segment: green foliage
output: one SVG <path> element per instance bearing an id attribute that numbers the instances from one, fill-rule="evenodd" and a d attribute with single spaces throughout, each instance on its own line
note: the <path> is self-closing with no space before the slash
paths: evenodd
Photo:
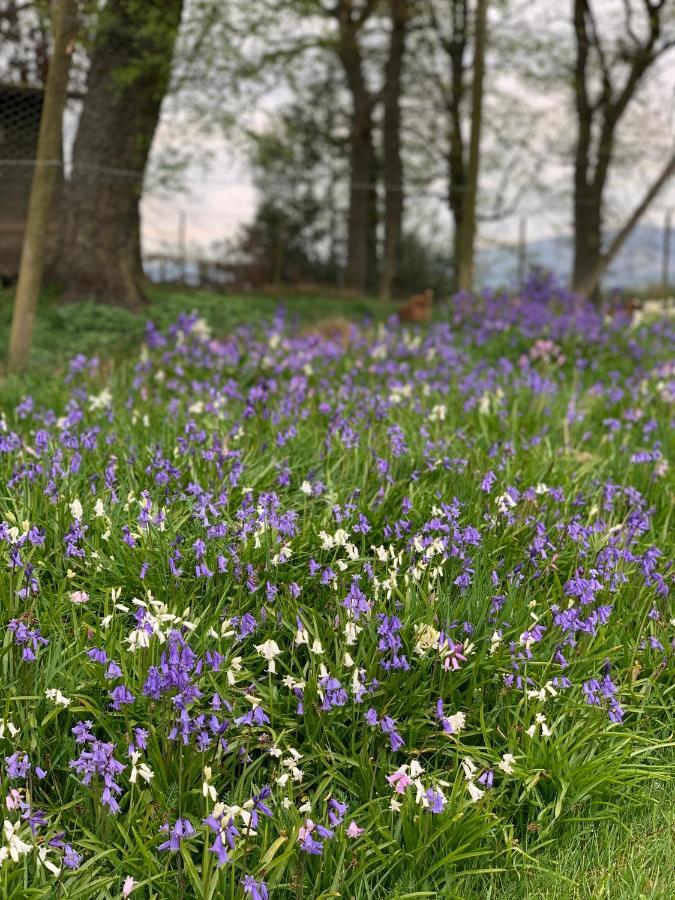
<path id="1" fill-rule="evenodd" d="M 339 168 L 344 175 L 344 168 L 339 159 L 341 144 L 329 130 L 334 116 L 335 90 L 331 71 L 306 87 L 305 96 L 282 109 L 273 124 L 266 131 L 250 133 L 250 163 L 260 199 L 254 222 L 242 230 L 238 247 L 249 259 L 249 278 L 255 283 L 307 282 L 335 284 L 338 279 L 342 253 L 336 247 L 342 237 L 343 227 L 336 233 L 337 223 L 340 219 L 335 192 Z"/>
<path id="2" fill-rule="evenodd" d="M 0 886 L 6 898 L 119 898 L 126 877 L 137 881 L 132 899 L 242 898 L 241 872 L 265 879 L 273 900 L 464 898 L 667 898 L 672 895 L 674 661 L 642 643 L 672 627 L 666 617 L 650 620 L 656 597 L 635 559 L 620 562 L 610 626 L 580 634 L 567 652 L 573 688 L 546 699 L 552 740 L 526 736 L 541 701 L 504 683 L 527 630 L 567 602 L 563 582 L 608 547 L 635 510 L 624 496 L 604 506 L 606 484 L 639 490 L 650 513 L 638 546 L 672 550 L 672 474 L 628 462 L 644 441 L 638 402 L 650 411 L 664 457 L 673 453 L 672 413 L 653 368 L 670 356 L 669 331 L 641 329 L 593 344 L 583 332 L 566 335 L 556 360 L 521 361 L 534 342 L 526 329 L 507 328 L 489 335 L 464 323 L 437 323 L 433 344 L 425 333 L 392 331 L 379 353 L 375 328 L 341 354 L 328 341 L 305 367 L 297 363 L 306 346 L 267 326 L 274 299 L 154 290 L 150 315 L 161 329 L 193 307 L 209 322 L 190 335 L 184 322 L 172 345 L 135 353 L 145 331 L 144 318 L 94 304 L 44 306 L 36 350 L 41 374 L 3 385 L 4 422 L 22 441 L 0 456 L 0 518 L 22 531 L 24 521 L 46 530 L 46 544 L 20 548 L 39 575 L 40 592 L 23 600 L 16 593 L 22 575 L 4 561 L 1 570 L 0 717 L 21 727 L 21 748 L 49 771 L 45 783 L 29 783 L 55 830 L 63 828 L 85 858 L 80 869 L 57 878 L 27 862 L 0 866 Z M 218 689 L 241 716 L 253 690 L 270 716 L 270 728 L 232 728 L 226 754 L 169 740 L 175 709 L 139 690 L 164 648 L 155 641 L 138 654 L 128 651 L 134 602 L 148 593 L 189 622 L 189 644 L 199 656 L 219 646 L 224 666 L 205 675 L 208 696 Z M 125 747 L 135 725 L 151 726 L 146 761 L 155 777 L 130 784 L 127 769 L 119 815 L 106 815 L 98 790 L 84 790 L 69 764 L 78 751 L 70 730 L 80 720 L 93 720 L 98 737 Z M 376 567 L 380 590 L 374 607 L 401 616 L 403 651 L 415 665 L 383 674 L 376 620 L 364 621 L 359 640 L 347 649 L 338 622 L 343 594 L 307 577 L 310 557 L 350 578 L 367 560 Z M 276 787 L 274 815 L 236 843 L 231 864 L 217 870 L 202 821 L 212 807 L 202 790 L 207 765 L 220 801 L 238 807 L 284 770 L 264 751 L 272 744 L 301 752 L 303 779 Z M 472 579 L 460 590 L 461 554 L 450 555 L 440 576 L 396 577 L 394 558 L 372 552 L 380 544 L 409 554 L 408 537 L 423 531 L 436 505 L 461 503 L 461 528 L 474 522 L 483 536 L 471 551 Z M 364 702 L 324 711 L 315 693 L 324 663 L 347 683 L 353 668 L 381 681 L 370 696 L 379 713 L 398 722 L 406 749 L 394 752 L 382 734 L 363 725 Z M 222 520 L 244 563 L 281 589 L 269 603 L 229 569 L 208 578 L 194 577 L 193 542 Z M 330 797 L 345 801 L 364 834 L 353 840 L 340 827 L 321 858 L 299 854 L 300 803 L 308 799 L 318 821 Z M 49 454 L 59 449 L 65 470 L 52 504 L 45 489 L 49 474 L 33 482 L 16 476 L 35 456 L 39 424 L 14 407 L 30 391 L 39 414 L 54 408 L 56 423 Z M 276 568 L 277 533 L 241 529 L 249 491 L 261 505 L 272 491 L 298 516 L 289 561 Z M 405 759 L 442 779 L 446 810 L 431 816 L 409 791 L 392 811 L 390 776 Z M 467 659 L 453 671 L 420 643 L 420 632 L 454 620 L 473 624 L 462 645 Z M 363 300 L 325 302 L 312 296 L 288 299 L 289 317 L 301 325 L 332 313 L 385 316 L 391 309 Z M 579 687 L 611 658 L 625 719 L 610 723 L 606 707 L 587 704 Z M 335 532 L 335 505 L 351 502 L 369 518 L 370 532 L 352 534 L 356 557 L 322 544 L 321 531 Z M 104 670 L 86 655 L 92 647 L 104 647 L 138 695 L 135 707 L 112 710 Z M 498 519 L 499 503 L 479 486 L 488 468 L 498 470 L 500 483 L 533 490 L 513 518 Z M 325 395 L 365 423 L 362 442 L 327 442 Z M 6 626 L 17 616 L 50 637 L 36 664 L 24 664 Z M 540 687 L 554 678 L 557 640 L 548 634 L 520 671 Z M 174 854 L 162 855 L 160 826 L 186 815 L 200 830 Z M 250 389 L 288 384 L 292 401 L 307 378 L 307 403 L 286 413 Z M 64 556 L 64 540 L 78 498 L 86 526 L 86 557 Z M 102 431 L 76 464 L 62 414 L 81 410 L 79 437 Z M 97 351 L 104 361 L 67 382 L 59 368 L 67 356 Z M 494 787 L 473 803 L 462 762 L 496 774 Z M 517 577 L 532 552 L 539 522 L 559 547 L 541 557 L 540 568 Z M 445 734 L 433 714 L 439 696 L 450 712 L 467 711 L 466 728 Z M 262 630 L 238 643 L 228 631 L 231 616 L 254 613 Z M 276 673 L 268 672 L 255 643 L 282 634 Z M 308 645 L 293 642 L 299 603 L 286 588 L 291 581 L 303 585 L 302 612 Z M 167 518 L 147 528 L 139 525 L 145 489 Z M 306 686 L 303 716 L 283 679 L 301 673 Z M 559 538 L 558 525 L 599 526 L 580 542 Z M 209 486 L 219 507 L 196 512 L 195 485 Z M 493 649 L 495 576 L 502 586 L 501 632 Z M 99 484 L 113 454 L 119 503 Z M 458 361 L 457 375 L 432 374 L 442 353 Z M 391 426 L 400 426 L 409 451 L 390 454 Z M 172 578 L 167 557 L 180 547 L 184 576 Z M 158 451 L 175 484 L 154 481 Z M 413 531 L 390 532 L 405 505 Z M 44 695 L 56 687 L 72 702 L 61 708 Z M 507 750 L 518 759 L 511 773 L 497 768 Z M 221 395 L 204 389 L 214 370 L 221 379 Z M 326 488 L 315 496 L 301 487 L 308 476 Z M 235 358 L 219 355 L 229 340 L 244 350 Z M 646 354 L 641 380 L 636 378 L 635 348 Z M 528 372 L 537 390 L 517 378 L 514 361 Z M 480 380 L 501 377 L 501 395 Z M 88 603 L 72 602 L 74 589 L 88 591 Z M 610 397 L 597 386 L 630 386 Z M 242 465 L 242 483 L 231 477 L 233 460 Z M 624 425 L 618 435 L 605 424 L 610 416 Z M 386 457 L 390 465 L 385 479 L 375 464 Z M 3 797 L 14 784 L 2 771 Z M 293 427 L 287 448 L 278 431 Z M 289 480 L 278 481 L 280 460 Z"/>
<path id="3" fill-rule="evenodd" d="M 434 245 L 411 231 L 403 235 L 401 250 L 401 260 L 396 280 L 396 287 L 399 293 L 415 294 L 428 288 L 433 290 L 436 298 L 447 298 L 452 292 L 453 271 L 448 247 Z"/>

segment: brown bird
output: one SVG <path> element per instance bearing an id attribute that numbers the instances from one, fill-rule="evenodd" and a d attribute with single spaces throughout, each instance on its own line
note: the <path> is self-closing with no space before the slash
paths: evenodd
<path id="1" fill-rule="evenodd" d="M 430 322 L 432 317 L 433 297 L 433 292 L 430 288 L 421 293 L 414 295 L 404 304 L 398 310 L 398 317 L 401 322 L 424 323 Z"/>

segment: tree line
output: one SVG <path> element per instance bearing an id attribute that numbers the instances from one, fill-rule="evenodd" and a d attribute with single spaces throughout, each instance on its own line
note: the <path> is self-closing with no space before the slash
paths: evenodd
<path id="1" fill-rule="evenodd" d="M 517 0 L 171 0 L 0 0 L 0 26 L 7 58 L 26 67 L 29 55 L 46 89 L 39 154 L 60 154 L 63 107 L 68 90 L 82 101 L 68 177 L 36 164 L 19 295 L 28 311 L 36 301 L 34 252 L 43 244 L 44 276 L 62 286 L 66 297 L 87 297 L 136 309 L 144 304 L 139 205 L 162 104 L 179 97 L 188 127 L 222 129 L 248 156 L 261 199 L 256 220 L 244 235 L 243 246 L 265 253 L 272 276 L 280 278 L 292 259 L 354 290 L 391 297 L 401 277 L 407 245 L 413 239 L 410 210 L 423 208 L 425 192 L 440 191 L 454 228 L 450 253 L 454 289 L 473 289 L 476 236 L 481 218 L 497 217 L 516 207 L 523 184 L 535 184 L 541 164 L 532 147 L 537 114 L 531 99 L 550 91 L 559 102 L 563 150 L 570 160 L 574 251 L 570 286 L 589 297 L 595 295 L 605 270 L 637 222 L 675 170 L 675 151 L 669 147 L 660 167 L 616 234 L 606 234 L 605 215 L 610 178 L 621 162 L 622 130 L 675 41 L 675 0 L 575 0 L 555 5 L 560 34 L 546 32 L 538 5 Z M 27 14 L 41 25 L 27 36 L 18 26 Z M 268 112 L 261 126 L 249 112 L 266 106 Z M 47 240 L 46 218 L 57 219 L 58 227 Z"/>

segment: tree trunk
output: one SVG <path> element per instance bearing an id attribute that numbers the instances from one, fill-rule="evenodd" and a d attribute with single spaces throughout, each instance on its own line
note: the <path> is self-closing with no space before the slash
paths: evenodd
<path id="1" fill-rule="evenodd" d="M 454 226 L 453 247 L 454 283 L 455 290 L 459 290 L 459 267 L 464 248 L 463 220 L 465 187 L 466 189 L 464 158 L 464 148 L 458 116 L 457 127 L 450 141 L 450 157 L 448 161 L 449 177 L 449 204 Z"/>
<path id="2" fill-rule="evenodd" d="M 580 277 L 578 290 L 583 296 L 592 297 L 598 289 L 602 276 L 610 264 L 614 260 L 644 214 L 667 183 L 675 174 L 675 151 L 670 157 L 657 179 L 650 187 L 641 201 L 604 252 L 599 252 L 594 267 L 588 269 L 583 281 Z"/>
<path id="3" fill-rule="evenodd" d="M 377 188 L 378 172 L 378 159 L 375 149 L 371 129 L 370 142 L 371 172 L 371 180 L 367 191 L 368 211 L 366 238 L 366 286 L 367 292 L 373 294 L 377 293 L 379 273 L 378 248 L 378 228 L 380 217 Z"/>
<path id="4" fill-rule="evenodd" d="M 571 287 L 579 294 L 597 299 L 602 275 L 610 261 L 618 252 L 642 214 L 672 174 L 670 161 L 605 254 L 602 250 L 603 236 L 602 214 L 604 194 L 614 155 L 615 138 L 618 126 L 648 70 L 671 46 L 670 41 L 662 39 L 662 25 L 669 13 L 666 2 L 648 3 L 648 29 L 640 40 L 631 32 L 631 6 L 625 3 L 625 23 L 633 41 L 618 65 L 612 67 L 596 22 L 590 0 L 573 0 L 573 21 L 576 49 L 573 83 L 577 124 L 577 137 L 574 166 L 574 254 Z M 599 72 L 590 64 L 593 57 L 599 64 Z"/>
<path id="5" fill-rule="evenodd" d="M 350 176 L 347 251 L 347 260 L 345 282 L 348 288 L 364 292 L 374 283 L 374 256 L 376 252 L 376 221 L 372 212 L 376 210 L 375 167 L 375 153 L 373 140 L 371 114 L 369 100 L 364 103 L 354 103 L 358 108 L 353 114 L 350 142 Z"/>
<path id="6" fill-rule="evenodd" d="M 452 36 L 450 42 L 445 45 L 450 61 L 450 89 L 447 101 L 447 111 L 449 123 L 448 144 L 448 153 L 449 203 L 454 225 L 453 257 L 454 277 L 454 288 L 459 291 L 459 265 L 462 257 L 464 244 L 463 224 L 464 198 L 466 187 L 466 156 L 464 138 L 462 130 L 462 106 L 466 88 L 464 60 L 467 45 L 468 7 L 468 0 L 452 0 Z"/>
<path id="7" fill-rule="evenodd" d="M 181 17 L 183 0 L 110 0 L 101 13 L 87 81 L 87 90 L 73 151 L 73 171 L 64 191 L 62 236 L 54 276 L 64 286 L 66 298 L 88 298 L 133 309 L 143 306 L 139 205 L 147 161 L 160 114 L 161 104 L 169 83 L 174 44 Z"/>
<path id="8" fill-rule="evenodd" d="M 583 288 L 588 282 L 591 275 L 596 269 L 601 258 L 602 240 L 602 226 L 601 197 L 591 188 L 583 189 L 579 187 L 575 189 L 574 212 L 574 235 L 572 287 L 575 292 L 583 293 Z"/>
<path id="9" fill-rule="evenodd" d="M 602 196 L 604 185 L 600 183 L 591 163 L 594 108 L 588 96 L 587 71 L 591 48 L 586 19 L 588 11 L 587 0 L 574 0 L 574 23 L 576 42 L 576 54 L 574 76 L 575 103 L 577 123 L 577 137 L 574 166 L 574 235 L 572 281 L 572 288 L 576 293 L 585 284 L 599 262 L 602 243 Z M 606 152 L 603 161 L 608 161 Z"/>
<path id="10" fill-rule="evenodd" d="M 20 371 L 27 367 L 39 294 L 42 282 L 51 208 L 60 173 L 58 162 L 62 159 L 63 114 L 66 101 L 72 48 L 77 29 L 78 0 L 60 0 L 55 13 L 53 54 L 49 65 L 41 118 L 35 166 L 32 181 L 10 337 L 8 365 L 11 371 Z"/>
<path id="11" fill-rule="evenodd" d="M 365 77 L 362 54 L 358 39 L 359 29 L 363 23 L 352 19 L 352 4 L 346 0 L 342 0 L 337 9 L 339 24 L 339 42 L 337 50 L 345 75 L 352 102 L 350 137 L 350 177 L 346 271 L 345 280 L 346 287 L 363 292 L 375 286 L 377 277 L 377 223 L 376 158 L 373 135 L 373 108 L 375 100 L 369 91 Z"/>
<path id="12" fill-rule="evenodd" d="M 485 62 L 487 39 L 487 10 L 488 0 L 477 0 L 475 19 L 474 51 L 470 141 L 462 219 L 462 251 L 458 266 L 458 286 L 460 290 L 471 290 L 473 286 L 477 198 L 480 167 L 480 147 L 482 126 Z"/>
<path id="13" fill-rule="evenodd" d="M 385 233 L 380 294 L 383 300 L 390 299 L 399 264 L 403 214 L 404 209 L 403 170 L 401 143 L 401 87 L 409 12 L 409 0 L 390 0 L 391 33 L 388 58 L 385 73 L 384 98 L 384 132 L 383 141 L 384 157 L 383 174 L 385 185 Z"/>

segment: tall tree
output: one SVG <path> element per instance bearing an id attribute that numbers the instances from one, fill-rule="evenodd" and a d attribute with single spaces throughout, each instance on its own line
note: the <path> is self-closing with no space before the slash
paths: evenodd
<path id="1" fill-rule="evenodd" d="M 483 119 L 485 64 L 487 45 L 487 0 L 476 0 L 475 5 L 468 0 L 426 0 L 428 26 L 423 45 L 428 49 L 422 84 L 430 83 L 442 124 L 440 138 L 444 160 L 448 202 L 453 222 L 453 255 L 456 289 L 469 289 L 472 285 L 481 143 Z"/>
<path id="2" fill-rule="evenodd" d="M 249 162 L 259 200 L 254 221 L 240 233 L 235 249 L 247 259 L 251 281 L 272 283 L 334 280 L 333 252 L 333 211 L 331 207 L 330 194 L 336 150 L 331 143 L 331 135 L 326 120 L 331 118 L 334 79 L 325 80 L 328 73 L 315 72 L 315 79 L 303 85 L 303 93 L 279 112 L 267 130 L 254 134 Z"/>
<path id="3" fill-rule="evenodd" d="M 404 208 L 404 177 L 402 153 L 401 114 L 401 95 L 407 32 L 413 5 L 412 0 L 389 0 L 390 36 L 383 88 L 384 106 L 383 141 L 383 171 L 385 206 L 384 224 L 385 228 L 380 293 L 383 299 L 390 298 L 400 259 L 402 228 Z"/>
<path id="4" fill-rule="evenodd" d="M 9 368 L 13 371 L 23 370 L 28 363 L 38 299 L 42 281 L 51 207 L 59 176 L 59 169 L 53 162 L 62 158 L 63 114 L 67 97 L 70 63 L 77 26 L 78 0 L 59 0 L 54 9 L 54 46 L 48 68 L 35 164 L 33 176 L 11 329 L 9 351 Z"/>
<path id="5" fill-rule="evenodd" d="M 624 18 L 618 40 L 611 41 L 600 33 L 592 0 L 573 0 L 573 22 L 576 47 L 574 74 L 574 90 L 577 131 L 574 165 L 574 250 L 572 287 L 582 294 L 591 295 L 596 293 L 602 273 L 639 219 L 672 172 L 671 166 L 667 166 L 627 221 L 619 244 L 615 244 L 613 253 L 603 252 L 603 210 L 606 190 L 616 147 L 618 129 L 629 107 L 634 101 L 649 71 L 658 59 L 675 45 L 673 0 L 623 0 Z"/>
<path id="6" fill-rule="evenodd" d="M 466 92 L 465 71 L 465 57 L 469 39 L 468 0 L 451 0 L 451 32 L 448 37 L 444 37 L 435 14 L 432 20 L 449 62 L 449 84 L 444 93 L 448 119 L 447 165 L 448 169 L 448 199 L 454 222 L 454 263 L 456 287 L 458 280 L 459 263 L 464 247 L 463 229 L 464 217 L 464 198 L 466 186 L 466 169 L 465 165 L 466 153 L 462 127 L 463 104 Z"/>
<path id="7" fill-rule="evenodd" d="M 473 286 L 478 187 L 479 181 L 484 89 L 485 62 L 487 39 L 487 14 L 488 0 L 477 0 L 475 15 L 475 26 L 471 97 L 471 129 L 462 210 L 461 254 L 456 264 L 458 286 L 459 290 L 471 290 Z"/>
<path id="8" fill-rule="evenodd" d="M 381 160 L 379 151 L 380 123 L 376 115 L 384 96 L 386 46 L 384 10 L 389 0 L 261 0 L 260 4 L 244 5 L 244 20 L 239 22 L 239 33 L 249 37 L 246 58 L 237 64 L 237 82 L 268 84 L 272 74 L 278 87 L 280 78 L 296 95 L 298 82 L 307 75 L 307 62 L 333 55 L 340 68 L 338 114 L 346 107 L 347 129 L 346 154 L 349 162 L 345 268 L 344 285 L 357 291 L 376 290 L 378 274 L 378 182 L 381 176 Z M 340 122 L 335 137 L 341 136 L 343 116 L 339 115 Z"/>
<path id="9" fill-rule="evenodd" d="M 67 297 L 87 297 L 133 309 L 143 305 L 139 204 L 148 157 L 159 118 L 161 104 L 169 84 L 174 46 L 183 8 L 183 0 L 109 0 L 100 13 L 92 50 L 85 97 L 74 146 L 72 173 L 64 191 L 61 239 L 53 275 L 64 286 Z"/>
<path id="10" fill-rule="evenodd" d="M 366 0 L 361 4 L 352 0 L 337 0 L 332 10 L 338 22 L 337 54 L 343 68 L 352 106 L 349 143 L 350 173 L 346 275 L 345 280 L 347 287 L 361 291 L 375 288 L 377 277 L 377 160 L 375 147 L 373 113 L 379 97 L 368 85 L 364 56 L 360 41 L 364 27 L 376 9 L 379 0 Z"/>

